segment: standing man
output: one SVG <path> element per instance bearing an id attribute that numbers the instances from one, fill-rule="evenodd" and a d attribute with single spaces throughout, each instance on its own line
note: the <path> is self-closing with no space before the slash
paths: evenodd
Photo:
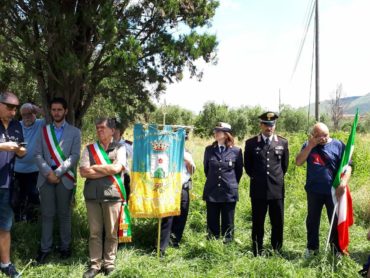
<path id="1" fill-rule="evenodd" d="M 244 162 L 244 167 L 246 172 L 250 178 L 250 193 L 252 208 L 252 239 L 253 253 L 255 256 L 260 255 L 263 249 L 264 225 L 267 209 L 269 212 L 271 227 L 271 244 L 273 249 L 278 252 L 281 250 L 283 242 L 284 204 L 284 176 L 287 171 L 289 162 L 289 155 L 288 142 L 286 139 L 274 134 L 278 115 L 269 111 L 259 116 L 261 133 L 258 135 L 246 141 L 245 145 Z"/>
<path id="2" fill-rule="evenodd" d="M 10 253 L 11 237 L 10 232 L 12 225 L 13 211 L 10 205 L 11 193 L 14 181 L 13 176 L 15 157 L 23 157 L 26 153 L 26 149 L 22 146 L 23 138 L 22 128 L 19 122 L 13 119 L 16 113 L 17 108 L 19 105 L 19 100 L 13 93 L 5 92 L 0 95 L 0 260 L 1 262 L 0 267 L 3 274 L 10 277 L 20 277 L 20 276 L 15 267 L 10 261 Z"/>
<path id="3" fill-rule="evenodd" d="M 325 205 L 329 222 L 330 223 L 334 208 L 331 190 L 333 182 L 340 166 L 341 160 L 345 150 L 345 144 L 338 140 L 330 138 L 329 129 L 324 123 L 316 123 L 312 129 L 311 136 L 309 140 L 303 144 L 301 152 L 296 156 L 296 165 L 300 166 L 307 162 L 307 175 L 305 188 L 307 195 L 307 200 L 308 214 L 306 219 L 307 237 L 307 248 L 305 254 L 306 258 L 319 252 L 319 233 L 321 214 L 324 205 Z M 344 194 L 346 185 L 347 185 L 353 169 L 349 166 L 341 179 L 341 183 L 336 190 L 336 194 L 337 198 Z M 333 224 L 332 232 L 330 236 L 330 242 L 337 252 L 342 252 L 338 242 L 337 223 L 337 217 L 335 217 Z"/>
<path id="4" fill-rule="evenodd" d="M 120 180 L 122 172 L 126 169 L 126 149 L 122 144 L 118 143 L 113 140 L 113 135 L 115 128 L 115 120 L 108 118 L 101 118 L 96 121 L 96 127 L 98 142 L 87 146 L 82 153 L 80 165 L 80 173 L 82 177 L 86 178 L 84 190 L 90 233 L 89 242 L 90 268 L 83 275 L 84 278 L 90 278 L 94 277 L 103 270 L 106 276 L 115 270 L 115 262 L 118 244 L 119 217 L 122 204 L 125 198 L 125 188 Z"/>
<path id="5" fill-rule="evenodd" d="M 184 163 L 181 176 L 182 182 L 181 201 L 180 205 L 181 213 L 179 216 L 172 216 L 163 218 L 161 222 L 161 229 L 160 250 L 162 255 L 164 255 L 165 251 L 171 241 L 172 247 L 178 248 L 181 240 L 186 223 L 189 209 L 189 201 L 190 203 L 189 191 L 192 187 L 192 181 L 191 177 L 194 172 L 196 167 L 191 154 L 186 148 L 184 151 Z M 188 131 L 185 136 L 185 140 L 188 140 Z"/>
<path id="6" fill-rule="evenodd" d="M 40 204 L 39 197 L 39 193 L 37 187 L 36 187 L 38 175 L 38 168 L 34 160 L 35 145 L 37 140 L 36 138 L 41 135 L 41 130 L 45 123 L 44 119 L 36 119 L 36 115 L 38 114 L 38 107 L 30 103 L 25 103 L 20 107 L 20 112 L 22 119 L 21 123 L 25 142 L 27 145 L 27 154 L 21 158 L 16 158 L 15 165 L 15 184 L 18 188 L 19 192 L 19 198 L 17 206 L 15 209 L 15 219 L 19 221 L 24 220 L 33 222 L 38 220 L 37 210 Z"/>
<path id="7" fill-rule="evenodd" d="M 70 243 L 71 245 L 71 202 L 73 194 L 73 190 L 76 185 L 76 166 L 80 157 L 81 139 L 81 135 L 80 130 L 67 123 L 65 119 L 68 112 L 67 103 L 64 98 L 54 98 L 50 103 L 50 110 L 52 123 L 42 128 L 42 132 L 37 138 L 35 150 L 35 160 L 39 170 L 37 185 L 40 193 L 40 197 L 42 221 L 42 233 L 40 250 L 36 260 L 39 264 L 43 264 L 46 258 L 52 250 L 53 244 L 53 226 L 54 216 L 57 215 L 59 222 L 60 246 L 60 256 L 63 260 L 71 256 Z"/>

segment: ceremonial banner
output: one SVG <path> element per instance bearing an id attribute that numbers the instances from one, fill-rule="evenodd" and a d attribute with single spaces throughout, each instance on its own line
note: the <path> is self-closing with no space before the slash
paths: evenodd
<path id="1" fill-rule="evenodd" d="M 180 214 L 181 190 L 182 190 L 181 175 L 184 159 L 185 129 L 180 129 L 174 132 L 171 126 L 164 126 L 163 130 L 158 130 L 156 125 L 149 125 L 147 130 L 142 124 L 136 124 L 134 128 L 134 140 L 133 165 L 131 175 L 131 193 L 129 199 L 129 204 L 132 217 L 143 218 L 161 218 Z"/>

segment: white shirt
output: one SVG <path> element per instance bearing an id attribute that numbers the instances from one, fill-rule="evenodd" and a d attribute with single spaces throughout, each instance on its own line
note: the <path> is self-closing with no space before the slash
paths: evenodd
<path id="1" fill-rule="evenodd" d="M 182 172 L 181 178 L 182 180 L 182 184 L 183 184 L 189 181 L 191 177 L 192 173 L 190 173 L 188 172 L 184 161 Z M 192 166 L 194 171 L 195 171 L 195 164 L 193 160 L 192 156 L 189 152 L 185 150 L 184 153 L 184 160 L 185 160 L 189 161 Z"/>

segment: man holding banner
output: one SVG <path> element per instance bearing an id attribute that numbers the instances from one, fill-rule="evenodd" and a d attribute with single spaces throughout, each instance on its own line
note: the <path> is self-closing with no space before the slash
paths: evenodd
<path id="1" fill-rule="evenodd" d="M 347 165 L 343 172 L 341 165 L 342 158 L 345 154 L 346 147 L 344 143 L 338 140 L 330 138 L 328 127 L 322 123 L 317 123 L 312 127 L 311 137 L 303 146 L 301 151 L 296 158 L 296 163 L 298 166 L 303 165 L 307 160 L 307 176 L 305 188 L 307 193 L 307 199 L 308 213 L 306 221 L 307 233 L 307 249 L 305 253 L 305 257 L 318 253 L 319 247 L 319 231 L 321 214 L 323 206 L 325 205 L 329 221 L 331 222 L 335 208 L 336 210 L 335 202 L 345 193 L 352 170 L 351 166 Z M 338 239 L 338 228 L 337 230 L 338 217 L 334 216 L 332 223 L 332 227 L 329 241 L 336 251 L 341 253 L 345 251 L 340 245 Z M 338 172 L 340 172 L 340 178 L 337 187 L 333 188 L 335 179 Z M 334 199 L 332 196 L 332 191 L 334 191 Z"/>
<path id="2" fill-rule="evenodd" d="M 122 173 L 127 166 L 126 151 L 124 145 L 113 141 L 113 135 L 115 127 L 115 123 L 113 119 L 107 118 L 101 118 L 96 121 L 96 128 L 98 141 L 87 146 L 82 153 L 80 164 L 80 173 L 82 177 L 86 178 L 84 190 L 90 233 L 89 244 L 90 268 L 85 272 L 83 277 L 88 278 L 94 277 L 104 269 L 105 276 L 114 271 L 118 242 L 131 242 L 131 234 L 130 215 L 128 210 L 126 194 L 122 179 Z M 106 237 L 103 239 L 104 232 Z"/>
<path id="3" fill-rule="evenodd" d="M 42 233 L 40 250 L 36 260 L 39 264 L 43 264 L 46 258 L 52 250 L 53 244 L 53 226 L 54 216 L 57 215 L 59 220 L 60 244 L 60 253 L 62 260 L 71 256 L 71 203 L 76 182 L 76 167 L 80 156 L 81 140 L 81 135 L 80 130 L 66 122 L 65 118 L 68 112 L 66 99 L 60 98 L 54 98 L 50 104 L 50 112 L 53 122 L 42 129 L 41 134 L 37 138 L 35 149 L 35 161 L 39 170 L 37 185 L 40 195 L 40 200 L 42 220 Z"/>

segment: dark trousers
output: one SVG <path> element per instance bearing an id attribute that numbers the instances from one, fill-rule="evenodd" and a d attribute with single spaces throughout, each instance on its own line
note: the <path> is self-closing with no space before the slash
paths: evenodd
<path id="1" fill-rule="evenodd" d="M 234 218 L 235 212 L 236 202 L 222 202 L 218 203 L 214 202 L 206 202 L 207 212 L 207 222 L 208 236 L 209 238 L 214 237 L 217 239 L 220 237 L 220 218 L 221 220 L 221 236 L 226 240 L 232 240 L 234 235 Z"/>
<path id="2" fill-rule="evenodd" d="M 319 233 L 321 214 L 324 205 L 325 205 L 329 222 L 330 223 L 332 216 L 334 208 L 334 204 L 331 195 L 319 194 L 320 193 L 307 192 L 307 200 L 308 214 L 306 219 L 307 237 L 307 249 L 312 250 L 319 250 Z M 340 249 L 338 243 L 337 222 L 337 218 L 335 215 L 332 232 L 331 233 L 329 242 L 340 252 Z"/>
<path id="3" fill-rule="evenodd" d="M 181 213 L 179 216 L 175 216 L 162 218 L 161 227 L 160 250 L 163 251 L 167 248 L 171 238 L 174 245 L 177 245 L 181 241 L 184 229 L 186 224 L 189 208 L 189 188 L 183 188 L 181 195 Z"/>
<path id="4" fill-rule="evenodd" d="M 283 240 L 284 209 L 284 199 L 267 200 L 263 199 L 259 199 L 251 198 L 252 208 L 252 240 L 253 252 L 256 257 L 262 251 L 263 247 L 264 227 L 265 219 L 268 209 L 271 225 L 271 244 L 273 249 L 278 251 L 282 248 Z"/>
<path id="5" fill-rule="evenodd" d="M 37 221 L 38 215 L 38 211 L 40 204 L 39 196 L 39 192 L 36 186 L 38 176 L 38 172 L 24 173 L 15 172 L 15 176 L 14 189 L 18 197 L 14 206 L 15 221 L 27 220 L 28 221 Z"/>

